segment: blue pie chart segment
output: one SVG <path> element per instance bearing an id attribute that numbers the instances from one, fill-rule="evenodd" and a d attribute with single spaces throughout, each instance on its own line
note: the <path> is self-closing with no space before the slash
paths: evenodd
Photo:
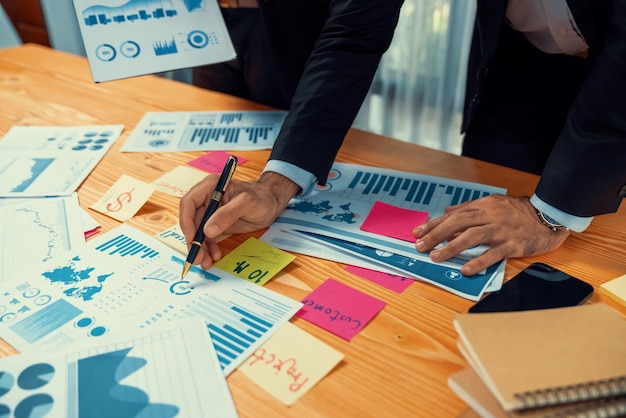
<path id="1" fill-rule="evenodd" d="M 14 377 L 10 373 L 4 372 L 0 372 L 0 397 L 1 397 L 11 390 L 14 384 Z"/>
<path id="2" fill-rule="evenodd" d="M 29 390 L 37 389 L 42 387 L 51 381 L 54 375 L 55 370 L 52 365 L 45 363 L 38 363 L 28 367 L 21 372 L 18 378 L 18 384 L 22 389 Z"/>
<path id="3" fill-rule="evenodd" d="M 24 399 L 15 407 L 15 418 L 41 418 L 46 416 L 53 406 L 53 398 L 47 394 L 35 394 Z"/>

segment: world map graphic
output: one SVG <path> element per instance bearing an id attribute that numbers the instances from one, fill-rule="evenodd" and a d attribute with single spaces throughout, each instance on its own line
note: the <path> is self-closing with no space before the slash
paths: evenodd
<path id="1" fill-rule="evenodd" d="M 350 203 L 337 206 L 341 211 L 337 210 L 333 212 L 335 208 L 331 205 L 329 200 L 325 200 L 317 203 L 306 200 L 301 200 L 289 205 L 288 208 L 302 213 L 309 213 L 317 215 L 323 215 L 321 218 L 328 221 L 335 222 L 352 224 L 356 223 L 355 219 L 359 218 L 359 215 L 350 210 Z"/>
<path id="2" fill-rule="evenodd" d="M 91 276 L 96 267 L 89 267 L 81 269 L 77 268 L 77 264 L 81 259 L 76 255 L 68 265 L 58 267 L 50 271 L 41 274 L 52 283 L 57 283 L 68 287 L 62 292 L 67 296 L 88 301 L 92 300 L 97 293 L 101 292 L 103 288 L 103 284 L 113 273 Z"/>

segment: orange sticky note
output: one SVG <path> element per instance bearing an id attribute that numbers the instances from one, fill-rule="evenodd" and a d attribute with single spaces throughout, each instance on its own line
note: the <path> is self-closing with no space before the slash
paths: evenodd
<path id="1" fill-rule="evenodd" d="M 114 185 L 105 193 L 100 200 L 90 207 L 92 209 L 108 216 L 122 222 L 133 217 L 136 213 L 150 197 L 154 190 L 154 186 L 132 177 L 123 174 Z"/>
<path id="2" fill-rule="evenodd" d="M 360 228 L 362 230 L 406 241 L 414 242 L 415 238 L 412 233 L 413 229 L 427 221 L 429 215 L 427 212 L 405 209 L 378 201 L 376 201 L 367 217 Z"/>

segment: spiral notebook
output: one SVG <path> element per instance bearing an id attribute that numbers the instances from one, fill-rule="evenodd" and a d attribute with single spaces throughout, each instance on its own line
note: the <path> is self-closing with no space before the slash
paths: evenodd
<path id="1" fill-rule="evenodd" d="M 454 321 L 459 337 L 459 344 L 461 351 L 477 374 L 505 411 L 513 411 L 622 395 L 626 394 L 626 322 L 619 313 L 606 305 L 598 303 L 572 307 L 515 312 L 468 314 L 459 314 Z"/>

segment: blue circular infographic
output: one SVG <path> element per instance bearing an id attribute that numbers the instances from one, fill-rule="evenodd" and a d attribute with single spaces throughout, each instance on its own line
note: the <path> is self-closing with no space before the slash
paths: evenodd
<path id="1" fill-rule="evenodd" d="M 103 326 L 96 326 L 98 327 L 94 327 L 89 333 L 90 336 L 94 337 L 98 337 L 103 335 L 107 332 L 107 328 Z"/>
<path id="2" fill-rule="evenodd" d="M 170 143 L 170 141 L 165 139 L 157 139 L 149 142 L 149 146 L 155 148 L 166 146 Z"/>
<path id="3" fill-rule="evenodd" d="M 84 317 L 75 322 L 75 326 L 78 328 L 83 328 L 90 327 L 94 322 L 93 318 L 88 317 Z"/>
<path id="4" fill-rule="evenodd" d="M 0 405 L 0 418 L 10 418 L 11 414 L 11 410 L 7 405 L 1 404 Z"/>
<path id="5" fill-rule="evenodd" d="M 120 50 L 121 54 L 128 58 L 133 58 L 137 57 L 140 53 L 140 48 L 138 44 L 136 42 L 132 41 L 127 41 L 123 43 L 122 43 L 120 47 Z"/>
<path id="6" fill-rule="evenodd" d="M 27 289 L 22 293 L 24 298 L 32 298 L 40 294 L 40 289 L 32 287 Z"/>
<path id="7" fill-rule="evenodd" d="M 107 62 L 113 61 L 116 57 L 117 53 L 114 47 L 108 44 L 102 44 L 96 48 L 96 57 L 102 61 Z"/>
<path id="8" fill-rule="evenodd" d="M 209 42 L 209 36 L 204 32 L 199 30 L 195 30 L 190 32 L 187 38 L 190 45 L 195 48 L 203 48 L 207 46 Z"/>

